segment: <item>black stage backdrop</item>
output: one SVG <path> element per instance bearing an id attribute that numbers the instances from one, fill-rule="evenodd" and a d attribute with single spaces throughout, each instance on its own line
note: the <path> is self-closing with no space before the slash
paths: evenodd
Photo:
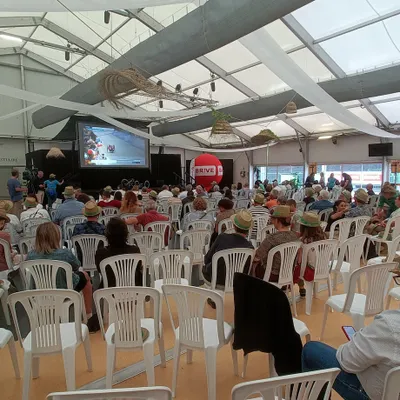
<path id="1" fill-rule="evenodd" d="M 233 159 L 220 159 L 220 161 L 223 167 L 223 177 L 219 185 L 221 189 L 226 186 L 230 188 L 233 182 Z M 186 160 L 186 170 L 189 174 L 190 172 L 190 166 L 191 160 Z"/>

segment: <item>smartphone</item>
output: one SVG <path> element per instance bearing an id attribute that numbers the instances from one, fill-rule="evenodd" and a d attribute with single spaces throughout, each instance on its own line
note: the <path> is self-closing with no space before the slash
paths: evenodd
<path id="1" fill-rule="evenodd" d="M 354 328 L 355 327 L 349 326 L 342 326 L 342 329 L 344 333 L 348 340 L 351 340 L 353 336 L 356 332 Z"/>

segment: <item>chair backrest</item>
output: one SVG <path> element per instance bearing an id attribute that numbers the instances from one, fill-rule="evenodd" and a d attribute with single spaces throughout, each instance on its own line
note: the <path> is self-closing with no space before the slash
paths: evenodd
<path id="1" fill-rule="evenodd" d="M 253 220 L 252 236 L 254 239 L 254 233 L 257 240 L 258 241 L 262 240 L 261 239 L 261 235 L 262 231 L 268 224 L 270 220 L 270 215 L 269 213 L 265 213 L 265 214 L 257 216 L 255 219 L 254 217 Z"/>
<path id="2" fill-rule="evenodd" d="M 393 239 L 393 240 L 391 244 L 388 248 L 389 250 L 387 258 L 387 262 L 393 262 L 395 257 L 397 257 L 397 253 L 396 252 L 398 251 L 400 243 L 400 235 Z"/>
<path id="3" fill-rule="evenodd" d="M 189 213 L 193 211 L 193 202 L 189 202 L 185 203 L 183 211 L 185 215 L 186 214 Z"/>
<path id="4" fill-rule="evenodd" d="M 315 400 L 320 399 L 320 394 L 325 385 L 327 385 L 326 391 L 321 400 L 329 400 L 333 384 L 341 369 L 336 368 L 322 370 L 295 374 L 287 376 L 277 377 L 249 382 L 241 383 L 235 386 L 232 390 L 232 400 L 246 400 L 255 394 L 260 395 L 262 400 Z"/>
<path id="5" fill-rule="evenodd" d="M 226 218 L 219 222 L 218 227 L 218 234 L 222 233 L 223 228 L 225 228 L 225 230 L 233 229 L 233 223 L 231 219 L 230 218 Z"/>
<path id="6" fill-rule="evenodd" d="M 209 246 L 211 238 L 211 230 L 192 230 L 185 232 L 181 235 L 180 240 L 180 249 L 186 249 L 192 252 L 194 256 L 194 263 L 203 261 L 203 256 L 207 253 Z"/>
<path id="7" fill-rule="evenodd" d="M 119 216 L 122 220 L 124 220 L 135 217 L 139 215 L 138 213 L 124 213 Z"/>
<path id="8" fill-rule="evenodd" d="M 146 317 L 144 311 L 145 309 L 146 297 L 148 296 L 153 300 L 154 314 L 154 320 L 153 318 L 155 337 L 159 338 L 160 314 L 160 293 L 156 289 L 145 287 L 114 287 L 96 290 L 93 295 L 101 329 L 104 337 L 104 326 L 101 308 L 101 300 L 107 301 L 109 309 L 109 323 L 114 325 L 114 343 L 117 348 L 128 348 L 143 347 L 143 342 L 142 329 L 141 320 Z"/>
<path id="9" fill-rule="evenodd" d="M 204 327 L 203 322 L 205 307 L 207 299 L 211 299 L 216 305 L 217 333 L 219 344 L 223 344 L 225 340 L 224 331 L 224 309 L 222 296 L 211 290 L 191 286 L 167 284 L 162 286 L 163 293 L 166 299 L 172 325 L 175 331 L 176 327 L 173 316 L 175 313 L 175 309 L 171 307 L 170 298 L 173 298 L 178 315 L 179 329 L 179 340 L 181 344 L 196 348 L 204 348 L 205 339 L 204 334 L 212 334 L 215 332 L 204 332 Z"/>
<path id="10" fill-rule="evenodd" d="M 207 230 L 212 231 L 213 227 L 213 222 L 209 220 L 198 220 L 188 223 L 187 228 L 188 232 L 190 230 Z"/>
<path id="11" fill-rule="evenodd" d="M 50 222 L 50 220 L 46 218 L 30 218 L 21 222 L 24 234 L 24 235 L 29 236 L 33 236 L 36 234 L 36 230 L 39 225 L 45 223 Z"/>
<path id="12" fill-rule="evenodd" d="M 150 256 L 149 265 L 152 270 L 151 276 L 156 280 L 163 279 L 163 283 L 166 284 L 170 283 L 173 284 L 180 283 L 182 277 L 188 280 L 190 284 L 193 261 L 194 256 L 192 252 L 184 250 L 169 250 L 165 251 L 161 251 Z"/>
<path id="13" fill-rule="evenodd" d="M 74 225 L 86 222 L 87 220 L 87 218 L 85 216 L 81 215 L 75 215 L 77 216 L 68 217 L 64 219 L 62 225 L 65 226 L 68 224 L 74 224 Z"/>
<path id="14" fill-rule="evenodd" d="M 100 216 L 98 220 L 99 223 L 104 225 L 105 227 L 108 223 L 115 215 L 103 215 L 105 216 Z"/>
<path id="15" fill-rule="evenodd" d="M 68 223 L 70 224 L 65 225 L 64 228 L 64 238 L 66 241 L 70 241 L 73 235 L 73 234 L 76 224 Z"/>
<path id="16" fill-rule="evenodd" d="M 322 279 L 327 279 L 329 275 L 330 271 L 330 262 L 333 258 L 339 243 L 336 239 L 328 239 L 314 242 L 309 244 L 303 245 L 302 264 L 302 273 L 307 265 L 308 257 L 308 252 L 313 252 L 315 256 L 315 271 L 314 278 L 315 280 Z"/>
<path id="17" fill-rule="evenodd" d="M 109 266 L 112 270 L 114 274 L 116 282 L 116 287 L 136 286 L 135 277 L 137 268 L 144 267 L 146 264 L 146 255 L 142 254 L 123 254 L 106 258 L 100 262 L 100 269 L 102 276 L 105 288 L 108 288 L 108 281 L 106 271 L 106 267 Z M 139 262 L 141 264 L 139 267 Z"/>
<path id="18" fill-rule="evenodd" d="M 0 246 L 4 247 L 3 248 L 5 259 L 9 270 L 13 270 L 13 263 L 11 253 L 10 246 L 9 242 L 3 239 L 0 239 Z"/>
<path id="19" fill-rule="evenodd" d="M 52 393 L 47 396 L 47 400 L 101 400 L 105 399 L 110 400 L 115 400 L 119 399 L 124 400 L 172 400 L 172 393 L 169 388 L 160 386 L 158 387 L 154 387 L 119 389 L 107 389 L 95 390 L 75 391 Z"/>
<path id="20" fill-rule="evenodd" d="M 338 229 L 338 239 L 340 243 L 343 243 L 349 237 L 352 220 L 351 218 L 343 218 L 332 223 L 329 234 L 329 239 L 334 239 L 335 231 L 337 227 Z"/>
<path id="21" fill-rule="evenodd" d="M 389 233 L 391 233 L 391 237 L 394 238 L 398 237 L 400 234 L 400 216 L 392 218 L 389 218 L 386 224 L 386 227 L 382 238 L 383 240 L 387 240 Z"/>
<path id="22" fill-rule="evenodd" d="M 262 229 L 260 238 L 260 242 L 262 242 L 266 237 L 268 235 L 276 232 L 277 230 L 273 224 L 269 224 L 271 225 L 268 225 L 264 228 Z"/>
<path id="23" fill-rule="evenodd" d="M 109 206 L 102 208 L 104 216 L 114 216 L 119 214 L 119 209 L 116 207 L 107 207 Z"/>
<path id="24" fill-rule="evenodd" d="M 236 201 L 236 209 L 247 209 L 250 205 L 250 200 L 248 199 L 239 199 L 237 200 Z"/>
<path id="25" fill-rule="evenodd" d="M 319 212 L 320 221 L 324 221 L 324 222 L 328 221 L 329 217 L 329 215 L 333 212 L 333 208 L 329 208 Z"/>
<path id="26" fill-rule="evenodd" d="M 372 195 L 371 197 L 370 195 L 369 201 L 369 205 L 372 207 L 376 207 L 379 199 L 379 195 Z"/>
<path id="27" fill-rule="evenodd" d="M 354 217 L 352 220 L 352 225 L 354 226 L 355 230 L 354 236 L 362 235 L 364 233 L 364 229 L 366 225 L 370 220 L 371 218 L 367 216 L 361 216 L 357 217 Z"/>
<path id="28" fill-rule="evenodd" d="M 164 241 L 163 236 L 159 233 L 150 231 L 148 232 L 143 232 L 130 234 L 128 240 L 129 244 L 133 245 L 135 244 L 140 248 L 140 253 L 146 255 L 147 259 L 147 264 L 151 255 L 155 252 L 161 251 Z"/>
<path id="29" fill-rule="evenodd" d="M 181 217 L 182 207 L 182 203 L 178 204 L 169 204 L 168 209 L 168 213 L 171 217 L 171 219 L 173 222 L 180 221 Z"/>
<path id="30" fill-rule="evenodd" d="M 166 231 L 170 232 L 171 226 L 171 222 L 169 221 L 158 221 L 156 222 L 152 222 L 145 225 L 144 230 L 147 231 L 153 231 L 161 234 L 163 237 L 164 239 Z"/>
<path id="31" fill-rule="evenodd" d="M 386 375 L 384 389 L 383 393 L 382 400 L 398 400 L 398 399 L 400 395 L 400 367 L 396 367 L 389 370 L 389 371 Z"/>
<path id="32" fill-rule="evenodd" d="M 215 198 L 209 198 L 207 204 L 207 211 L 214 209 L 217 207 L 217 201 L 219 201 Z"/>
<path id="33" fill-rule="evenodd" d="M 363 274 L 366 282 L 366 294 L 365 308 L 364 310 L 365 316 L 372 316 L 381 313 L 384 309 L 384 302 L 392 275 L 389 272 L 397 267 L 397 263 L 382 263 L 380 264 L 368 265 L 362 268 L 357 269 L 351 273 L 350 277 L 349 288 L 344 305 L 343 312 L 348 312 L 351 308 L 356 290 L 356 284 Z"/>
<path id="34" fill-rule="evenodd" d="M 72 276 L 72 269 L 71 265 L 65 262 L 46 259 L 39 259 L 37 260 L 25 261 L 21 263 L 20 268 L 25 281 L 25 285 L 29 290 L 31 283 L 31 279 L 32 279 L 36 289 L 57 289 L 56 278 L 59 273 L 64 273 L 68 289 L 73 289 Z"/>
<path id="35" fill-rule="evenodd" d="M 96 270 L 95 259 L 95 254 L 100 245 L 106 246 L 108 242 L 105 236 L 94 234 L 85 234 L 83 235 L 76 235 L 71 238 L 73 248 L 74 248 L 76 252 L 79 247 L 82 255 L 82 266 L 84 270 L 92 271 Z"/>
<path id="36" fill-rule="evenodd" d="M 158 200 L 157 203 L 161 208 L 161 211 L 167 213 L 168 211 L 168 199 L 161 199 L 163 200 Z"/>
<path id="37" fill-rule="evenodd" d="M 214 291 L 216 289 L 217 281 L 218 260 L 222 258 L 224 260 L 226 273 L 225 280 L 224 292 L 233 292 L 233 282 L 234 274 L 237 272 L 243 273 L 247 263 L 250 268 L 254 257 L 254 249 L 248 248 L 234 248 L 232 249 L 222 250 L 215 253 L 212 258 L 212 276 L 211 287 Z"/>
<path id="38" fill-rule="evenodd" d="M 38 354 L 48 354 L 62 351 L 62 347 L 60 327 L 61 321 L 65 310 L 64 303 L 69 301 L 73 307 L 74 313 L 74 333 L 78 343 L 82 341 L 82 328 L 81 324 L 82 308 L 82 302 L 80 294 L 74 290 L 66 289 L 53 289 L 39 290 L 35 289 L 14 293 L 9 296 L 8 300 L 19 341 L 22 347 L 23 340 L 20 329 L 20 318 L 18 318 L 16 309 L 18 303 L 22 305 L 28 317 L 31 331 L 31 347 L 33 355 Z"/>
<path id="39" fill-rule="evenodd" d="M 322 221 L 320 222 L 320 226 L 323 232 L 325 232 L 328 224 L 328 222 Z"/>
<path id="40" fill-rule="evenodd" d="M 293 272 L 296 259 L 298 251 L 302 244 L 300 241 L 286 243 L 276 246 L 270 250 L 268 254 L 266 268 L 264 276 L 264 280 L 268 282 L 271 274 L 274 258 L 277 253 L 279 253 L 281 261 L 280 266 L 280 270 L 278 282 L 277 281 L 278 285 L 282 285 L 293 284 Z"/>
<path id="41" fill-rule="evenodd" d="M 368 235 L 358 235 L 358 236 L 354 236 L 346 240 L 339 245 L 339 252 L 336 267 L 336 271 L 340 271 L 343 261 L 347 261 L 350 265 L 350 272 L 354 271 L 355 269 L 360 268 L 360 261 L 364 251 L 364 245 Z"/>
<path id="42" fill-rule="evenodd" d="M 19 247 L 20 253 L 22 256 L 26 256 L 30 251 L 34 249 L 35 245 L 35 242 L 36 238 L 34 237 L 25 237 L 19 240 Z"/>

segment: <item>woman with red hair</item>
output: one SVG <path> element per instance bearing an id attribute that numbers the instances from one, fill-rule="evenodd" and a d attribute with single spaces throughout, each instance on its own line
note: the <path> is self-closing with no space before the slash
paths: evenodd
<path id="1" fill-rule="evenodd" d="M 131 191 L 128 192 L 127 191 L 122 201 L 122 206 L 121 204 L 120 212 L 121 214 L 126 213 L 143 213 L 142 208 L 138 201 L 137 197 L 135 193 Z"/>

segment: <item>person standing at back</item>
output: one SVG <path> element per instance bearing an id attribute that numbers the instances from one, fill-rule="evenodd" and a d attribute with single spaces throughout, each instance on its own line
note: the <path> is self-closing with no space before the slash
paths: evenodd
<path id="1" fill-rule="evenodd" d="M 13 169 L 11 174 L 12 176 L 8 180 L 7 185 L 10 197 L 10 199 L 13 203 L 13 207 L 10 211 L 10 213 L 15 215 L 19 218 L 21 214 L 23 207 L 23 192 L 27 192 L 29 190 L 26 188 L 22 188 L 19 179 L 19 172 L 17 169 Z"/>
<path id="2" fill-rule="evenodd" d="M 53 204 L 57 198 L 57 188 L 58 186 L 63 184 L 63 181 L 59 182 L 59 181 L 55 179 L 57 175 L 53 174 L 49 174 L 49 179 L 44 182 L 45 191 L 47 198 L 48 205 L 48 209 L 51 210 Z"/>

